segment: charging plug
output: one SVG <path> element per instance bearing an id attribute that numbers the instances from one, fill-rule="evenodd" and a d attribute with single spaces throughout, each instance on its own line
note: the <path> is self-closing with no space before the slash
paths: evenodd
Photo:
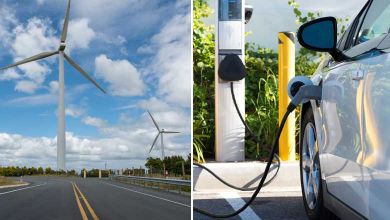
<path id="1" fill-rule="evenodd" d="M 240 57 L 236 54 L 227 54 L 220 63 L 218 70 L 219 77 L 223 80 L 228 81 L 238 81 L 246 77 L 246 72 L 245 67 Z"/>
<path id="2" fill-rule="evenodd" d="M 322 86 L 312 85 L 304 85 L 300 87 L 299 88 L 299 89 L 293 97 L 288 107 L 288 111 L 292 111 L 293 110 L 299 105 L 307 102 L 310 100 L 315 100 L 320 101 L 322 98 Z"/>

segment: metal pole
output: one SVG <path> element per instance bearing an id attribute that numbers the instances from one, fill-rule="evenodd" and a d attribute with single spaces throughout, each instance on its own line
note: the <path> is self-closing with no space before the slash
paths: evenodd
<path id="1" fill-rule="evenodd" d="M 57 166 L 58 170 L 65 170 L 65 155 L 66 149 L 65 128 L 65 101 L 64 88 L 65 84 L 64 77 L 64 56 L 63 51 L 59 51 L 59 77 L 58 81 L 59 81 L 58 114 L 58 118 L 57 139 Z"/>
<path id="2" fill-rule="evenodd" d="M 164 147 L 163 138 L 163 134 L 165 133 L 161 133 L 161 146 L 162 156 L 163 170 L 163 174 L 165 178 L 166 176 L 166 172 L 165 168 L 166 169 L 164 160 L 165 158 Z M 165 129 L 161 130 L 164 131 L 164 130 Z"/>
<path id="3" fill-rule="evenodd" d="M 185 170 L 184 161 L 182 161 L 182 173 L 184 179 L 185 174 Z"/>
<path id="4" fill-rule="evenodd" d="M 280 32 L 278 35 L 278 54 L 279 64 L 278 69 L 279 75 L 278 73 L 279 80 L 278 78 L 279 108 L 279 124 L 282 119 L 286 111 L 288 104 L 290 100 L 287 93 L 287 87 L 288 83 L 295 75 L 295 37 L 293 32 Z M 295 112 L 291 112 L 285 124 L 279 140 L 279 155 L 282 161 L 290 161 L 295 160 Z"/>
<path id="5" fill-rule="evenodd" d="M 165 133 L 161 133 L 161 147 L 162 157 L 163 161 L 165 157 L 164 147 L 163 138 L 163 134 Z"/>
<path id="6" fill-rule="evenodd" d="M 235 54 L 239 56 L 244 63 L 245 59 L 244 54 L 244 22 L 245 0 L 216 0 L 217 17 L 216 21 L 215 54 L 215 128 L 216 133 L 215 148 L 216 161 L 224 162 L 233 161 L 245 161 L 245 128 L 238 115 L 234 106 L 230 90 L 230 82 L 221 80 L 218 74 L 218 68 L 220 63 L 227 54 Z M 238 107 L 243 115 L 245 115 L 245 79 L 234 82 L 234 90 Z"/>

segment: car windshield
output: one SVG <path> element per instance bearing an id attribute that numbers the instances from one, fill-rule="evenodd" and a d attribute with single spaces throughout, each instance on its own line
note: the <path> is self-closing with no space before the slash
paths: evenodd
<path id="1" fill-rule="evenodd" d="M 365 18 L 359 33 L 357 44 L 359 44 L 375 38 L 380 37 L 389 33 L 390 29 L 390 2 L 387 0 L 375 0 L 372 4 Z"/>

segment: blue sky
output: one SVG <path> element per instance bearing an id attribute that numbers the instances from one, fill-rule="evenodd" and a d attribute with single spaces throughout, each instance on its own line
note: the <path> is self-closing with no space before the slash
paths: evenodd
<path id="1" fill-rule="evenodd" d="M 155 128 L 146 112 L 146 108 L 151 111 L 161 127 L 182 133 L 164 137 L 167 155 L 179 155 L 186 156 L 191 150 L 190 132 L 191 122 L 191 64 L 190 1 L 176 0 L 159 1 L 151 0 L 140 1 L 134 0 L 91 0 L 87 1 L 72 1 L 70 20 L 66 52 L 108 91 L 107 96 L 98 90 L 69 65 L 65 62 L 67 154 L 67 169 L 102 167 L 107 162 L 109 168 L 121 168 L 144 165 L 150 145 L 156 134 Z M 56 132 L 57 120 L 56 115 L 58 82 L 58 57 L 54 57 L 42 61 L 24 65 L 0 73 L 0 165 L 39 166 L 47 166 L 56 167 Z M 4 66 L 20 59 L 57 48 L 66 4 L 66 0 L 49 0 L 19 1 L 1 0 L 0 5 L 0 66 Z M 159 144 L 149 156 L 160 156 Z"/>

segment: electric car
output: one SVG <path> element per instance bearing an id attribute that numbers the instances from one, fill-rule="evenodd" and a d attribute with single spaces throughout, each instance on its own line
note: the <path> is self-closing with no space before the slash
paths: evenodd
<path id="1" fill-rule="evenodd" d="M 301 26 L 297 34 L 298 40 L 302 46 L 308 49 L 327 53 L 311 78 L 313 84 L 322 86 L 322 101 L 309 101 L 301 106 L 300 129 L 300 155 L 301 185 L 304 204 L 309 219 L 321 219 L 330 211 L 342 219 L 390 219 L 390 53 L 390 0 L 370 0 L 365 5 L 337 41 L 337 23 L 334 17 L 326 17 L 311 21 Z"/>

